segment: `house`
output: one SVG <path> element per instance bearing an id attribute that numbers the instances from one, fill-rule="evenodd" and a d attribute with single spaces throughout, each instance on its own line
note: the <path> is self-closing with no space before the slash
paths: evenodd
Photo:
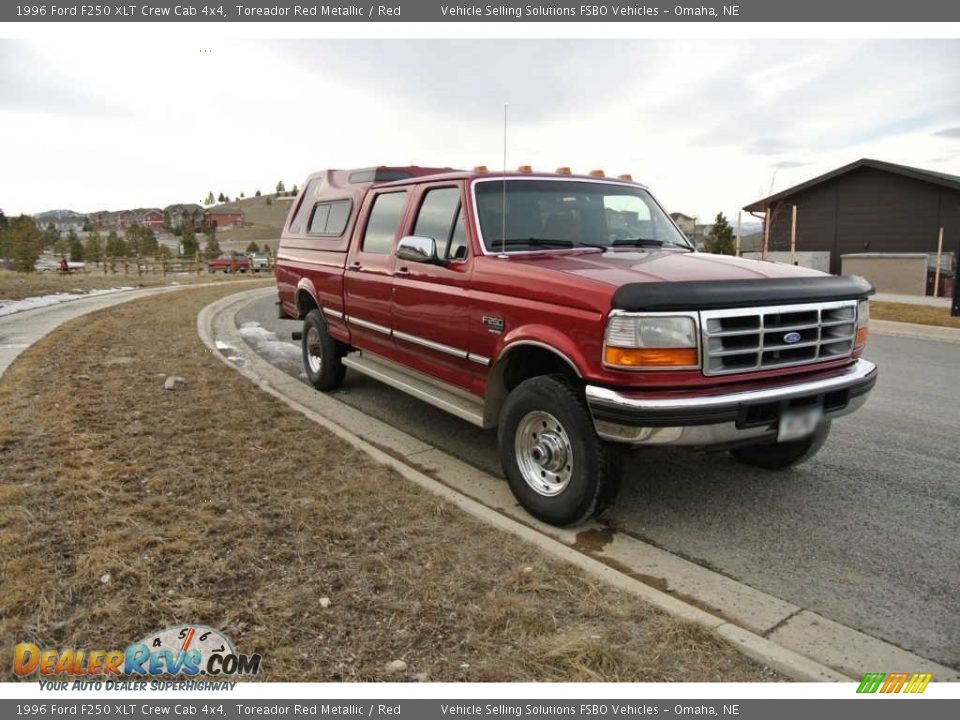
<path id="1" fill-rule="evenodd" d="M 841 273 L 844 255 L 936 254 L 941 233 L 944 254 L 960 251 L 960 176 L 953 175 L 871 159 L 861 159 L 745 206 L 745 210 L 755 214 L 770 213 L 769 251 L 789 251 L 794 206 L 796 210 L 796 250 L 830 252 L 829 267 L 831 273 Z"/>
<path id="2" fill-rule="evenodd" d="M 696 219 L 683 213 L 675 212 L 670 214 L 670 216 L 688 239 L 691 238 L 694 232 L 696 224 Z"/>
<path id="3" fill-rule="evenodd" d="M 164 208 L 163 211 L 167 218 L 170 228 L 174 230 L 180 230 L 186 227 L 194 230 L 198 230 L 202 227 L 204 220 L 204 210 L 200 205 L 194 204 L 173 204 Z"/>
<path id="4" fill-rule="evenodd" d="M 142 211 L 139 218 L 139 224 L 144 227 L 154 230 L 162 230 L 164 227 L 164 214 L 162 210 L 155 208 L 151 208 Z"/>
<path id="5" fill-rule="evenodd" d="M 206 225 L 215 227 L 219 229 L 230 227 L 242 227 L 244 224 L 244 213 L 242 209 L 235 207 L 219 207 L 208 209 L 204 214 L 204 221 Z"/>

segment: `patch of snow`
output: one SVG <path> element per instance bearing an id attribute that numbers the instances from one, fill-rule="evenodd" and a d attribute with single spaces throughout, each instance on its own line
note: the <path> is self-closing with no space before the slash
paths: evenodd
<path id="1" fill-rule="evenodd" d="M 0 303 L 0 316 L 10 315 L 15 313 L 53 305 L 88 297 L 110 294 L 137 289 L 129 286 L 123 286 L 109 289 L 96 289 L 81 293 L 67 293 L 63 292 L 27 298 L 20 300 L 7 301 Z"/>
<path id="2" fill-rule="evenodd" d="M 252 345 L 265 359 L 274 364 L 279 361 L 291 361 L 299 363 L 301 359 L 301 347 L 291 342 L 281 341 L 275 333 L 263 327 L 257 322 L 246 322 L 241 325 L 239 332 L 246 342 Z"/>
<path id="3" fill-rule="evenodd" d="M 234 346 L 222 341 L 218 340 L 214 342 L 217 349 L 222 351 L 227 350 L 235 350 Z"/>

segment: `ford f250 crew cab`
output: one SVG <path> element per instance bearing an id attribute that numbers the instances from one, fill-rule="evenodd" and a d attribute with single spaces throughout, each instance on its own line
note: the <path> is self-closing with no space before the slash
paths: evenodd
<path id="1" fill-rule="evenodd" d="M 599 512 L 613 499 L 620 477 L 620 450 L 627 446 L 678 445 L 705 450 L 727 450 L 740 462 L 767 469 L 785 468 L 813 456 L 827 438 L 832 420 L 860 408 L 876 381 L 876 366 L 861 357 L 867 337 L 869 283 L 858 277 L 835 277 L 804 268 L 696 252 L 646 188 L 628 178 L 558 173 L 463 171 L 412 166 L 323 171 L 309 177 L 288 216 L 276 261 L 280 313 L 303 321 L 302 352 L 307 378 L 320 391 L 336 389 L 348 368 L 388 384 L 482 428 L 497 428 L 501 467 L 517 500 L 535 517 L 556 525 L 575 524 Z"/>

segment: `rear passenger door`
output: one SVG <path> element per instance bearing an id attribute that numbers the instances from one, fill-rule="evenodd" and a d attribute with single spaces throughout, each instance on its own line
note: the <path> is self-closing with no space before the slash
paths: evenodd
<path id="1" fill-rule="evenodd" d="M 371 193 L 367 196 L 361 217 L 368 219 L 358 242 L 351 250 L 345 270 L 344 281 L 345 308 L 353 344 L 360 348 L 392 356 L 393 344 L 391 336 L 392 321 L 391 311 L 395 261 L 395 246 L 404 222 L 408 193 L 406 189 Z"/>
<path id="2" fill-rule="evenodd" d="M 463 208 L 462 184 L 422 185 L 413 199 L 414 214 L 409 226 L 409 234 L 434 238 L 441 265 L 397 259 L 394 271 L 393 312 L 394 341 L 409 364 L 422 371 L 464 388 L 470 388 L 471 375 L 479 372 L 484 367 L 468 358 L 470 296 L 467 290 L 473 264 Z"/>

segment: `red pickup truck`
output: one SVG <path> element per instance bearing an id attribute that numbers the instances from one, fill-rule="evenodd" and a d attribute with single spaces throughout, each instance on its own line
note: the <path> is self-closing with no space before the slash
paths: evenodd
<path id="1" fill-rule="evenodd" d="M 238 253 L 232 254 L 225 254 L 208 261 L 207 266 L 208 272 L 212 274 L 218 271 L 225 273 L 230 273 L 234 272 L 245 273 L 251 270 L 251 260 L 247 255 Z"/>
<path id="2" fill-rule="evenodd" d="M 578 523 L 601 511 L 614 498 L 620 477 L 621 450 L 628 446 L 673 445 L 727 451 L 744 464 L 773 469 L 790 466 L 814 455 L 828 436 L 831 421 L 862 406 L 877 379 L 876 366 L 861 357 L 867 337 L 869 283 L 858 277 L 838 277 L 803 268 L 696 252 L 647 189 L 626 176 L 572 175 L 564 167 L 556 173 L 464 171 L 410 166 L 325 171 L 309 176 L 286 221 L 276 261 L 280 315 L 303 321 L 302 348 L 306 376 L 321 391 L 338 387 L 348 367 L 422 399 L 482 428 L 497 428 L 502 469 L 518 501 L 535 517 L 558 526 Z"/>

